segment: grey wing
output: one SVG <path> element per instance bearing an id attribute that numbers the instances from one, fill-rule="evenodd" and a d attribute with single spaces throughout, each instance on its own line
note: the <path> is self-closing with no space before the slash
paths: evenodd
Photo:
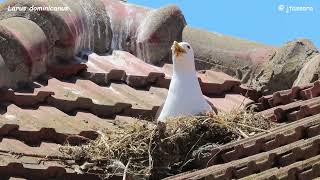
<path id="1" fill-rule="evenodd" d="M 217 109 L 210 101 L 206 100 L 207 102 L 211 107 L 216 114 L 218 114 L 218 110 Z"/>

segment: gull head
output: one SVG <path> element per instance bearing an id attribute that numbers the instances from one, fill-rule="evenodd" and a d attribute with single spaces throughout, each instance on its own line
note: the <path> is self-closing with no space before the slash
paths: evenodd
<path id="1" fill-rule="evenodd" d="M 172 54 L 173 64 L 177 67 L 181 67 L 195 69 L 194 60 L 194 53 L 192 48 L 190 44 L 186 42 L 182 42 L 178 43 L 179 42 L 174 41 L 172 47 L 171 46 Z"/>

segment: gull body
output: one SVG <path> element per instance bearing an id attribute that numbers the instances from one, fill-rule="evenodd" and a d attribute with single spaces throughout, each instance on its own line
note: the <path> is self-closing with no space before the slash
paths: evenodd
<path id="1" fill-rule="evenodd" d="M 182 42 L 178 43 L 175 41 L 172 46 L 173 64 L 173 73 L 171 82 L 169 88 L 168 94 L 164 104 L 159 110 L 160 114 L 157 119 L 158 121 L 165 122 L 167 118 L 172 117 L 179 116 L 192 115 L 212 111 L 212 108 L 203 96 L 199 83 L 196 70 L 195 71 L 194 55 L 192 47 L 187 42 Z"/>

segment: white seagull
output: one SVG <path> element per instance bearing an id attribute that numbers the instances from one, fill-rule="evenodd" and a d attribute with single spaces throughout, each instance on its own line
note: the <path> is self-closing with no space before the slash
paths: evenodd
<path id="1" fill-rule="evenodd" d="M 201 113 L 205 113 L 213 110 L 212 108 L 203 96 L 199 83 L 196 70 L 195 71 L 194 53 L 192 47 L 188 43 L 184 42 L 177 43 L 175 40 L 171 48 L 172 52 L 173 66 L 173 73 L 171 81 L 169 88 L 168 95 L 163 106 L 159 108 L 157 115 L 160 114 L 157 119 L 157 121 L 165 122 L 169 116 L 170 117 L 193 115 Z"/>

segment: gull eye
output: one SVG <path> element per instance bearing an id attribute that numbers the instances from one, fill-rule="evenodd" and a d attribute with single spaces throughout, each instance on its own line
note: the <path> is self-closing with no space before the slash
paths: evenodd
<path id="1" fill-rule="evenodd" d="M 190 49 L 190 46 L 188 45 L 187 44 L 187 48 Z"/>

